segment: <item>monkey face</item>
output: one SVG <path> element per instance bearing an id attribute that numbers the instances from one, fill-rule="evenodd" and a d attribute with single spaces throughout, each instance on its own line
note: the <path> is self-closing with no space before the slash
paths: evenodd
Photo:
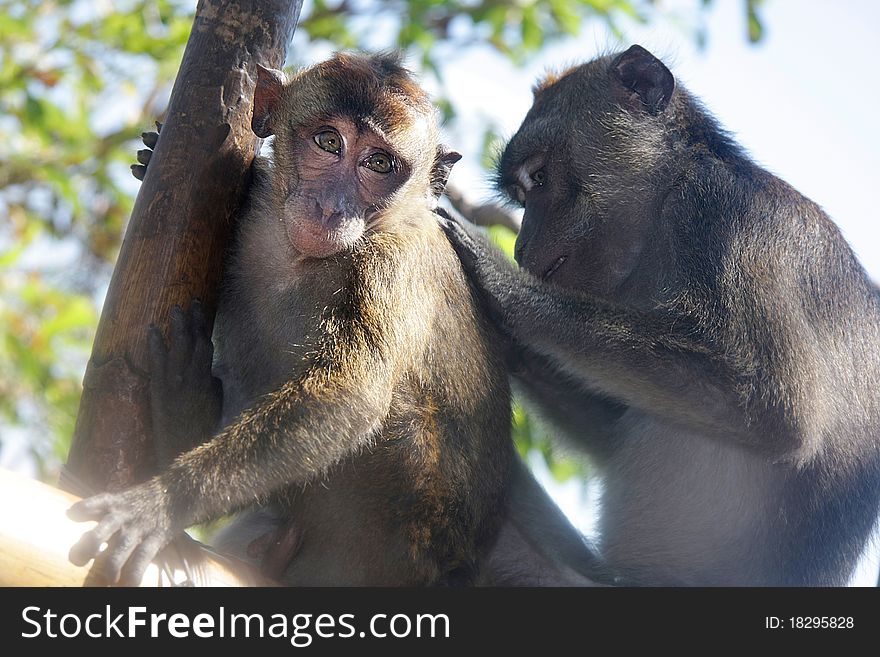
<path id="1" fill-rule="evenodd" d="M 533 106 L 500 158 L 497 180 L 501 192 L 525 210 L 515 254 L 521 266 L 537 276 L 563 286 L 576 288 L 598 294 L 609 293 L 627 278 L 643 249 L 643 239 L 658 214 L 650 210 L 657 201 L 652 195 L 654 175 L 663 169 L 670 113 L 666 111 L 674 92 L 674 80 L 666 67 L 645 50 L 635 46 L 619 56 L 602 58 L 549 77 L 536 87 Z"/>
<path id="2" fill-rule="evenodd" d="M 307 257 L 324 258 L 353 247 L 407 180 L 409 176 L 409 164 L 381 135 L 370 129 L 357 126 L 346 118 L 332 117 L 292 130 L 292 144 L 287 143 L 286 135 L 276 141 L 275 150 L 282 149 L 291 154 L 297 173 L 284 188 L 284 196 L 280 210 L 291 244 L 297 252 Z"/>
<path id="3" fill-rule="evenodd" d="M 385 211 L 426 204 L 443 186 L 449 168 L 458 156 L 437 149 L 436 112 L 424 93 L 400 64 L 399 57 L 388 55 L 366 57 L 340 54 L 287 80 L 282 72 L 258 67 L 254 99 L 253 129 L 259 137 L 274 135 L 271 204 L 285 226 L 292 248 L 305 257 L 325 258 L 352 248 L 380 219 Z"/>
<path id="4" fill-rule="evenodd" d="M 520 266 L 540 278 L 560 283 L 569 274 L 576 261 L 583 261 L 580 252 L 595 214 L 584 207 L 589 198 L 571 171 L 570 147 L 562 141 L 549 139 L 545 137 L 541 140 L 530 140 L 522 154 L 502 175 L 506 182 L 504 189 L 512 201 L 524 209 L 523 222 L 516 242 L 515 257 Z M 520 139 L 515 146 L 524 142 Z"/>

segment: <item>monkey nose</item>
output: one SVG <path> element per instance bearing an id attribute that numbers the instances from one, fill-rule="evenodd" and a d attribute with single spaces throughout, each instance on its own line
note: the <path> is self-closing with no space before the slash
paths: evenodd
<path id="1" fill-rule="evenodd" d="M 321 221 L 324 226 L 328 228 L 334 228 L 341 224 L 344 214 L 338 210 L 325 210 L 322 215 Z"/>
<path id="2" fill-rule="evenodd" d="M 343 213 L 334 202 L 324 202 L 316 201 L 317 208 L 320 218 L 320 222 L 324 227 L 332 228 L 339 225 L 343 218 Z"/>

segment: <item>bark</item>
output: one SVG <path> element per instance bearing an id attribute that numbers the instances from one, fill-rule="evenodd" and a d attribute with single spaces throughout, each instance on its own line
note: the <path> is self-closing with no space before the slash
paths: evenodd
<path id="1" fill-rule="evenodd" d="M 232 219 L 246 189 L 248 170 L 258 144 L 250 125 L 256 63 L 281 69 L 301 10 L 302 0 L 201 0 L 172 94 L 162 132 L 132 212 L 106 298 L 86 374 L 74 438 L 62 483 L 66 489 L 84 493 L 125 488 L 152 475 L 154 466 L 150 420 L 147 328 L 153 323 L 166 330 L 170 311 L 174 305 L 188 306 L 193 298 L 202 300 L 208 319 L 213 320 L 224 251 L 231 234 Z"/>

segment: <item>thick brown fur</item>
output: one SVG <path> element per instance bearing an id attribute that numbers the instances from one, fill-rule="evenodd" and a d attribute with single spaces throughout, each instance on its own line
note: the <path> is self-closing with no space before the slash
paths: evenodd
<path id="1" fill-rule="evenodd" d="M 374 433 L 355 453 L 344 456 L 305 487 L 297 484 L 272 500 L 273 514 L 291 520 L 305 538 L 284 579 L 294 584 L 432 584 L 450 575 L 469 580 L 501 516 L 501 495 L 511 454 L 508 390 L 497 348 L 499 342 L 476 307 L 458 262 L 429 212 L 414 217 L 410 209 L 402 216 L 389 213 L 383 217 L 382 230 L 370 233 L 358 248 L 301 271 L 286 292 L 300 312 L 292 311 L 292 328 L 279 342 L 275 326 L 255 334 L 250 319 L 261 305 L 279 301 L 277 273 L 284 263 L 265 263 L 265 239 L 280 239 L 278 221 L 258 229 L 242 225 L 241 243 L 231 264 L 218 327 L 220 373 L 227 391 L 226 409 L 233 410 L 293 371 L 293 378 L 267 397 L 267 405 L 279 408 L 268 415 L 265 404 L 248 411 L 229 430 L 238 442 L 274 433 L 265 419 L 297 415 L 307 424 L 312 407 L 337 414 L 340 424 L 356 423 Z M 323 433 L 337 424 L 311 424 L 298 451 L 308 462 L 334 441 Z M 238 365 L 234 373 L 224 368 L 227 361 Z M 238 400 L 238 386 L 248 391 Z M 247 218 L 264 219 L 260 212 Z"/>
<path id="2" fill-rule="evenodd" d="M 254 130 L 275 135 L 272 160 L 257 161 L 250 201 L 239 220 L 237 242 L 229 260 L 214 335 L 218 347 L 216 372 L 223 382 L 225 428 L 207 442 L 178 456 L 156 479 L 125 492 L 92 497 L 73 507 L 72 516 L 100 520 L 70 553 L 78 564 L 96 556 L 95 570 L 108 581 L 136 582 L 154 554 L 182 528 L 250 507 L 220 542 L 254 560 L 264 560 L 267 531 L 283 544 L 281 552 L 267 548 L 272 567 L 289 585 L 423 585 L 473 582 L 502 522 L 511 458 L 509 391 L 497 336 L 474 297 L 455 254 L 434 218 L 437 140 L 436 114 L 427 97 L 393 55 L 338 55 L 279 86 L 274 78 L 263 78 Z M 289 226 L 302 218 L 289 216 L 290 200 L 299 193 L 304 164 L 293 153 L 316 146 L 300 134 L 313 126 L 342 123 L 356 135 L 368 134 L 393 150 L 395 182 L 381 205 L 370 208 L 360 237 L 326 257 L 309 257 L 298 251 Z M 111 546 L 98 556 L 102 541 Z"/>

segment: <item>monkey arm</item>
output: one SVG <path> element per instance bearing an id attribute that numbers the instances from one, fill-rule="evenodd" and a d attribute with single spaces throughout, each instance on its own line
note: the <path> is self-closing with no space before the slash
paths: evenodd
<path id="1" fill-rule="evenodd" d="M 172 309 L 168 345 L 158 327 L 150 327 L 149 334 L 151 415 L 158 472 L 164 471 L 177 456 L 210 439 L 219 427 L 222 403 L 222 383 L 211 374 L 213 351 L 210 332 L 200 301 L 194 300 L 187 314 L 178 305 Z"/>
<path id="2" fill-rule="evenodd" d="M 572 377 L 563 372 L 550 357 L 525 347 L 516 347 L 509 361 L 515 389 L 538 408 L 540 414 L 562 433 L 572 438 L 589 444 L 591 454 L 595 459 L 610 456 L 616 444 L 612 437 L 614 422 L 622 416 L 627 407 L 623 404 L 587 389 L 577 377 Z"/>
<path id="3" fill-rule="evenodd" d="M 180 522 L 185 526 L 213 518 L 251 503 L 287 485 L 306 483 L 321 475 L 338 462 L 371 442 L 389 408 L 393 386 L 393 365 L 379 358 L 358 363 L 360 373 L 343 380 L 322 380 L 324 376 L 339 376 L 327 371 L 310 373 L 303 379 L 286 384 L 266 397 L 211 441 L 181 456 L 162 478 L 174 498 L 188 499 L 188 509 Z M 227 487 L 227 482 L 234 480 L 235 484 Z"/>
<path id="4" fill-rule="evenodd" d="M 214 439 L 178 457 L 162 475 L 122 493 L 106 493 L 83 500 L 72 507 L 69 515 L 77 520 L 98 519 L 98 526 L 85 534 L 70 552 L 72 562 L 82 565 L 95 557 L 95 576 L 108 582 L 138 583 L 148 564 L 163 546 L 185 527 L 224 515 L 263 498 L 285 485 L 310 481 L 350 453 L 369 443 L 390 402 L 392 367 L 381 358 L 370 362 L 358 363 L 361 376 L 344 381 L 319 381 L 319 377 L 334 374 L 313 372 L 304 379 L 288 383 L 269 395 Z M 99 547 L 106 541 L 109 547 L 99 555 Z"/>
<path id="5" fill-rule="evenodd" d="M 314 365 L 301 376 L 270 393 L 212 440 L 178 457 L 162 475 L 126 491 L 98 495 L 76 503 L 68 514 L 74 519 L 99 521 L 71 550 L 69 559 L 80 566 L 95 558 L 92 571 L 97 581 L 136 583 L 159 550 L 187 526 L 219 517 L 264 498 L 281 487 L 313 480 L 342 459 L 371 443 L 389 408 L 394 383 L 404 361 L 423 341 L 419 318 L 412 317 L 430 306 L 402 308 L 395 302 L 394 277 L 388 274 L 389 265 L 376 281 L 391 288 L 380 294 L 389 304 L 375 310 L 382 319 L 358 313 L 330 335 L 315 357 Z M 105 541 L 108 549 L 98 552 Z"/>
<path id="6" fill-rule="evenodd" d="M 689 318 L 674 313 L 646 312 L 618 305 L 546 283 L 506 262 L 489 242 L 476 238 L 454 221 L 448 219 L 442 224 L 458 253 L 464 267 L 483 294 L 499 326 L 518 343 L 550 359 L 560 371 L 579 382 L 586 389 L 597 391 L 634 409 L 665 418 L 705 434 L 754 446 L 775 457 L 790 456 L 815 445 L 798 421 L 802 415 L 785 408 L 772 391 L 782 384 L 775 379 L 773 363 L 756 364 L 713 348 L 712 342 Z"/>

